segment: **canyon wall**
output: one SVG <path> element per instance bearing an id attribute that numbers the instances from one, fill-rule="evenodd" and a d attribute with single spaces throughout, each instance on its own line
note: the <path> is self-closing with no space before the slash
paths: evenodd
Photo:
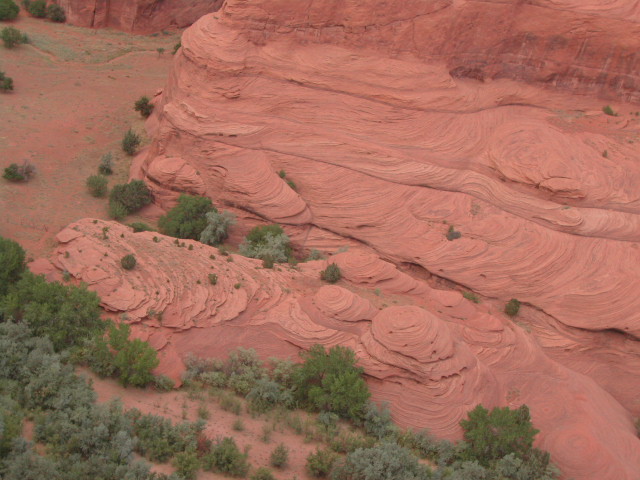
<path id="1" fill-rule="evenodd" d="M 59 0 L 58 2 L 65 10 L 68 23 L 79 26 L 100 28 L 107 27 L 137 33 L 150 33 L 169 28 L 180 28 L 189 26 L 203 15 L 217 11 L 222 4 L 222 0 L 135 0 L 131 1 L 117 0 Z"/>

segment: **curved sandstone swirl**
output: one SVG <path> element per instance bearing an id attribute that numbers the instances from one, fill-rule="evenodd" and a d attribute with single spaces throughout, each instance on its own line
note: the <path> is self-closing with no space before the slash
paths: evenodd
<path id="1" fill-rule="evenodd" d="M 104 310 L 131 324 L 134 335 L 147 341 L 161 353 L 159 371 L 179 380 L 184 367 L 182 360 L 188 353 L 219 357 L 237 346 L 253 347 L 262 355 L 291 356 L 316 343 L 350 346 L 356 353 L 359 364 L 363 366 L 376 401 L 389 401 L 394 420 L 404 427 L 426 428 L 439 437 L 460 439 L 459 422 L 475 404 L 517 406 L 524 403 L 530 406 L 534 422 L 541 430 L 537 444 L 550 452 L 567 477 L 586 479 L 632 479 L 640 465 L 640 446 L 631 418 L 624 408 L 592 380 L 549 359 L 532 336 L 500 314 L 491 314 L 492 303 L 475 304 L 464 299 L 458 291 L 436 289 L 401 272 L 369 252 L 354 249 L 320 261 L 269 270 L 260 267 L 261 262 L 235 255 L 225 257 L 215 248 L 187 240 L 179 242 L 154 232 L 133 233 L 130 228 L 114 222 L 85 219 L 70 225 L 58 234 L 59 246 L 50 262 L 39 260 L 29 266 L 37 273 L 48 273 L 53 279 L 65 271 L 100 294 Z M 320 281 L 319 272 L 331 261 L 344 267 L 346 280 L 330 287 Z M 137 266 L 128 272 L 120 267 L 120 257 L 131 252 L 137 257 Z M 597 462 L 584 462 L 585 455 L 597 456 Z M 217 284 L 210 284 L 208 274 L 217 274 Z M 387 307 L 383 302 L 391 299 L 398 305 Z"/>

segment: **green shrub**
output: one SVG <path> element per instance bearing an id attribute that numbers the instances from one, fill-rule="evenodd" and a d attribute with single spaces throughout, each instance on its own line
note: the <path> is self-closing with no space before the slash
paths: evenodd
<path id="1" fill-rule="evenodd" d="M 219 212 L 214 208 L 213 210 L 205 214 L 206 221 L 206 225 L 199 238 L 200 242 L 210 245 L 218 245 L 228 238 L 228 231 L 230 227 L 236 224 L 236 219 L 235 215 L 227 211 Z"/>
<path id="2" fill-rule="evenodd" d="M 14 20 L 18 15 L 20 9 L 18 5 L 12 0 L 0 0 L 0 21 L 7 21 Z"/>
<path id="3" fill-rule="evenodd" d="M 105 175 L 111 175 L 113 172 L 113 157 L 111 152 L 108 152 L 102 156 L 101 161 L 98 167 L 99 173 Z"/>
<path id="4" fill-rule="evenodd" d="M 205 216 L 208 212 L 215 210 L 210 199 L 206 197 L 194 196 L 182 194 L 179 198 L 176 206 L 159 219 L 158 226 L 161 233 L 181 239 L 191 239 L 198 240 L 202 232 L 207 225 L 207 220 Z"/>
<path id="5" fill-rule="evenodd" d="M 611 116 L 615 116 L 617 115 L 610 105 L 607 105 L 602 109 L 605 114 Z"/>
<path id="6" fill-rule="evenodd" d="M 471 292 L 463 292 L 462 294 L 465 299 L 472 301 L 472 302 L 477 304 L 480 303 L 480 299 L 479 298 L 475 293 Z"/>
<path id="7" fill-rule="evenodd" d="M 164 375 L 154 375 L 152 383 L 156 390 L 163 392 L 172 391 L 175 386 L 175 382 L 170 378 Z"/>
<path id="8" fill-rule="evenodd" d="M 347 455 L 346 459 L 335 466 L 331 480 L 411 480 L 431 478 L 431 472 L 428 467 L 420 464 L 417 457 L 408 450 L 394 443 L 386 442 L 371 448 L 355 450 Z"/>
<path id="9" fill-rule="evenodd" d="M 329 444 L 332 450 L 338 453 L 349 453 L 362 448 L 370 448 L 375 444 L 375 440 L 373 437 L 365 436 L 355 432 L 340 432 L 339 434 L 331 439 Z"/>
<path id="10" fill-rule="evenodd" d="M 131 156 L 135 154 L 141 142 L 141 137 L 137 134 L 130 128 L 125 134 L 122 141 L 121 145 L 124 152 Z"/>
<path id="11" fill-rule="evenodd" d="M 63 8 L 56 4 L 50 4 L 46 10 L 46 17 L 54 22 L 60 23 L 64 23 L 66 20 L 66 15 Z"/>
<path id="12" fill-rule="evenodd" d="M 249 402 L 251 410 L 258 413 L 263 413 L 274 408 L 279 405 L 286 407 L 290 407 L 293 403 L 293 398 L 291 392 L 285 389 L 277 383 L 267 378 L 261 378 L 256 381 L 254 386 L 249 392 L 246 397 Z"/>
<path id="13" fill-rule="evenodd" d="M 0 71 L 0 91 L 5 92 L 5 93 L 13 90 L 13 80 L 11 77 L 7 77 L 4 73 L 5 72 Z"/>
<path id="14" fill-rule="evenodd" d="M 23 34 L 19 30 L 15 28 L 10 26 L 2 29 L 0 35 L 6 48 L 13 48 L 19 44 L 23 43 Z"/>
<path id="15" fill-rule="evenodd" d="M 99 306 L 100 300 L 95 293 L 87 290 L 85 286 L 64 285 L 57 282 L 47 282 L 43 276 L 36 276 L 24 270 L 19 281 L 10 289 L 8 294 L 0 301 L 0 314 L 25 323 L 29 326 L 35 335 L 48 337 L 57 351 L 81 345 L 88 339 L 104 331 L 105 325 L 100 317 L 101 311 Z"/>
<path id="16" fill-rule="evenodd" d="M 37 18 L 45 18 L 46 14 L 46 0 L 30 0 L 28 4 L 27 10 L 30 15 Z"/>
<path id="17" fill-rule="evenodd" d="M 328 411 L 333 412 L 345 418 L 359 421 L 363 417 L 370 395 L 367 385 L 362 377 L 363 369 L 357 366 L 354 352 L 350 348 L 339 346 L 334 346 L 327 352 L 322 345 L 315 345 L 307 352 L 300 352 L 304 362 L 295 372 L 293 381 L 295 388 L 295 395 L 302 404 L 319 411 Z"/>
<path id="18" fill-rule="evenodd" d="M 4 170 L 3 178 L 7 180 L 15 182 L 24 181 L 28 181 L 35 173 L 35 167 L 26 160 L 22 165 L 12 164 Z"/>
<path id="19" fill-rule="evenodd" d="M 276 480 L 276 479 L 269 469 L 265 467 L 260 467 L 251 475 L 250 479 L 253 480 Z"/>
<path id="20" fill-rule="evenodd" d="M 129 183 L 116 185 L 112 189 L 109 197 L 110 205 L 115 209 L 119 210 L 117 213 L 125 212 L 125 215 L 135 212 L 152 202 L 152 194 L 144 182 L 140 180 L 134 180 Z"/>
<path id="21" fill-rule="evenodd" d="M 153 110 L 154 106 L 155 105 L 151 104 L 149 99 L 147 96 L 143 96 L 135 102 L 134 106 L 134 110 L 140 113 L 142 117 L 147 118 L 150 116 Z"/>
<path id="22" fill-rule="evenodd" d="M 143 222 L 133 222 L 128 226 L 132 228 L 134 233 L 149 231 L 154 231 L 153 227 Z"/>
<path id="23" fill-rule="evenodd" d="M 101 175 L 93 175 L 88 177 L 86 181 L 86 185 L 88 189 L 90 194 L 95 197 L 103 197 L 107 195 L 108 189 L 108 182 L 107 178 Z"/>
<path id="24" fill-rule="evenodd" d="M 510 316 L 513 317 L 517 315 L 519 311 L 521 303 L 517 299 L 513 298 L 505 305 L 505 313 Z"/>
<path id="25" fill-rule="evenodd" d="M 218 280 L 218 278 L 216 274 L 210 274 L 208 275 L 209 283 L 212 285 L 216 285 Z"/>
<path id="26" fill-rule="evenodd" d="M 337 458 L 336 454 L 330 450 L 326 449 L 317 449 L 316 451 L 309 454 L 307 458 L 306 467 L 309 474 L 314 477 L 327 477 L 331 471 L 333 465 Z"/>
<path id="27" fill-rule="evenodd" d="M 195 480 L 200 466 L 200 462 L 197 453 L 194 448 L 189 450 L 177 453 L 174 459 L 173 464 L 176 469 L 176 473 L 185 480 Z"/>
<path id="28" fill-rule="evenodd" d="M 223 473 L 236 477 L 244 477 L 248 473 L 250 466 L 247 461 L 248 455 L 239 450 L 233 438 L 227 437 L 216 439 L 211 448 L 210 452 L 203 457 L 203 465 L 205 470 Z"/>
<path id="29" fill-rule="evenodd" d="M 109 214 L 110 218 L 112 218 L 116 220 L 120 220 L 128 215 L 128 211 L 125 206 L 118 202 L 109 202 Z"/>
<path id="30" fill-rule="evenodd" d="M 396 433 L 397 429 L 392 420 L 390 411 L 388 405 L 384 403 L 379 407 L 374 402 L 369 402 L 365 409 L 363 425 L 366 433 L 375 437 L 381 440 L 382 439 L 390 437 Z"/>
<path id="31" fill-rule="evenodd" d="M 319 260 L 324 258 L 321 252 L 320 251 L 316 249 L 312 249 L 310 252 L 308 258 L 307 256 L 307 261 Z"/>
<path id="32" fill-rule="evenodd" d="M 321 272 L 320 276 L 323 281 L 327 282 L 332 284 L 338 282 L 342 277 L 341 271 L 338 265 L 334 263 L 332 263 L 327 266 L 327 268 Z"/>
<path id="33" fill-rule="evenodd" d="M 135 267 L 137 262 L 135 256 L 132 254 L 128 254 L 124 256 L 123 256 L 121 260 L 121 266 L 126 270 L 131 270 Z"/>
<path id="34" fill-rule="evenodd" d="M 515 454 L 521 458 L 527 458 L 532 451 L 534 438 L 539 431 L 532 427 L 528 406 L 524 405 L 513 411 L 507 407 L 497 407 L 489 411 L 479 404 L 475 409 L 469 412 L 467 420 L 462 420 L 460 424 L 464 431 L 464 439 L 466 443 L 466 447 L 462 454 L 464 459 L 477 461 L 482 466 L 489 467 L 496 461 L 511 453 Z"/>
<path id="35" fill-rule="evenodd" d="M 249 233 L 240 247 L 240 253 L 245 256 L 252 258 L 264 259 L 270 257 L 276 262 L 285 262 L 291 254 L 290 242 L 288 237 L 280 226 L 275 224 L 271 225 L 254 227 Z"/>
<path id="36" fill-rule="evenodd" d="M 175 44 L 173 48 L 173 54 L 175 55 L 182 45 L 181 46 L 181 42 L 179 42 Z"/>
<path id="37" fill-rule="evenodd" d="M 446 235 L 447 240 L 452 241 L 461 237 L 461 232 L 455 230 L 453 225 L 451 225 L 448 230 L 447 234 Z"/>
<path id="38" fill-rule="evenodd" d="M 277 468 L 284 468 L 287 466 L 289 458 L 289 449 L 281 442 L 272 452 L 270 456 L 270 464 Z"/>
<path id="39" fill-rule="evenodd" d="M 0 297 L 6 294 L 10 286 L 18 281 L 25 270 L 25 252 L 17 242 L 4 238 L 0 236 Z"/>

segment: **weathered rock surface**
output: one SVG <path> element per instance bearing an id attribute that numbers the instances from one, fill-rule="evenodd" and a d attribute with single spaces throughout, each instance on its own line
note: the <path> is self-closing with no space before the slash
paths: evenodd
<path id="1" fill-rule="evenodd" d="M 139 33 L 149 33 L 168 28 L 182 28 L 190 25 L 205 14 L 217 11 L 222 4 L 222 0 L 136 0 L 132 1 L 118 0 L 60 0 L 56 2 L 63 7 L 66 13 L 68 23 L 85 27 L 107 27 Z"/>
<path id="2" fill-rule="evenodd" d="M 40 260 L 30 265 L 33 271 L 51 274 L 66 271 L 101 295 L 103 309 L 131 324 L 135 336 L 148 340 L 160 352 L 161 362 L 158 371 L 179 379 L 184 366 L 180 360 L 189 353 L 205 356 L 221 356 L 236 346 L 253 346 L 261 355 L 295 356 L 298 350 L 319 343 L 329 346 L 340 344 L 353 348 L 368 377 L 375 399 L 390 401 L 394 420 L 403 426 L 426 427 L 439 437 L 460 438 L 459 422 L 474 405 L 529 405 L 536 425 L 541 429 L 537 445 L 548 450 L 569 479 L 633 479 L 640 466 L 640 447 L 631 416 L 609 393 L 588 377 L 549 359 L 534 337 L 505 317 L 491 301 L 477 305 L 463 298 L 459 291 L 438 289 L 408 275 L 364 249 L 351 249 L 328 259 L 268 270 L 261 268 L 261 262 L 236 255 L 223 257 L 217 249 L 188 240 L 177 244 L 174 239 L 152 232 L 133 233 L 130 228 L 116 223 L 84 219 L 69 226 L 58 235 L 59 246 L 49 264 Z M 341 266 L 345 279 L 330 287 L 320 281 L 319 273 L 331 261 Z M 138 265 L 131 271 L 122 270 L 119 259 L 127 253 L 135 253 Z M 207 274 L 216 273 L 218 282 L 212 286 Z M 638 395 L 637 383 L 627 387 Z"/>

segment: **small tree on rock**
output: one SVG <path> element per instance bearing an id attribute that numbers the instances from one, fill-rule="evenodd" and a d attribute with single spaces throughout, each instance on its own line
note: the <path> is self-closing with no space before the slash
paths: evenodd
<path id="1" fill-rule="evenodd" d="M 154 108 L 154 105 L 150 103 L 148 96 L 143 96 L 135 102 L 134 106 L 134 110 L 140 113 L 142 117 L 147 118 L 150 116 Z"/>
<path id="2" fill-rule="evenodd" d="M 327 266 L 327 268 L 321 272 L 321 279 L 324 281 L 332 284 L 338 282 L 342 277 L 341 271 L 338 265 L 334 263 L 332 263 Z"/>
<path id="3" fill-rule="evenodd" d="M 131 270 L 135 267 L 137 262 L 135 256 L 131 254 L 129 254 L 122 257 L 121 262 L 121 266 L 126 270 Z"/>

